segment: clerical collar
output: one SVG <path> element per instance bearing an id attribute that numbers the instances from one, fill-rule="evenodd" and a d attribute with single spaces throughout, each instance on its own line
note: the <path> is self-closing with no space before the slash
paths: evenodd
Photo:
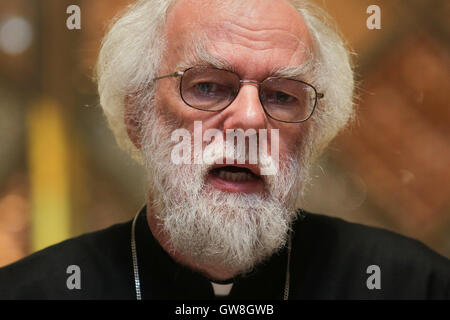
<path id="1" fill-rule="evenodd" d="M 221 298 L 225 297 L 229 295 L 234 283 L 237 279 L 236 277 L 234 278 L 223 280 L 210 280 L 210 282 L 213 288 L 215 296 Z"/>
<path id="2" fill-rule="evenodd" d="M 216 283 L 211 281 L 211 284 L 213 288 L 215 296 L 218 297 L 224 297 L 228 296 L 232 288 L 233 284 L 234 283 L 228 283 L 224 284 Z"/>

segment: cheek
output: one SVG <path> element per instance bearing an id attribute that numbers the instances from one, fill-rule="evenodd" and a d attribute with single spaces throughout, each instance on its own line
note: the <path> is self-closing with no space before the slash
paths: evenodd
<path id="1" fill-rule="evenodd" d="M 295 153 L 302 145 L 305 141 L 307 131 L 309 127 L 305 122 L 300 124 L 288 124 L 288 127 L 284 127 L 279 129 L 279 148 L 280 156 L 284 156 L 295 155 Z"/>

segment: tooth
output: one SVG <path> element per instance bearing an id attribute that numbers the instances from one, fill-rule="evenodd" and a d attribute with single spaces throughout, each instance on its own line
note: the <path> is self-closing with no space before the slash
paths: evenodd
<path id="1" fill-rule="evenodd" d="M 245 172 L 231 172 L 224 170 L 219 170 L 217 175 L 222 179 L 234 182 L 239 182 L 252 180 L 253 178 L 252 174 Z"/>
<path id="2" fill-rule="evenodd" d="M 231 172 L 225 172 L 225 179 L 228 180 L 232 180 L 233 178 L 233 176 Z"/>
<path id="3" fill-rule="evenodd" d="M 236 179 L 240 182 L 243 181 L 247 181 L 248 179 L 247 173 L 243 172 L 242 173 L 238 173 L 238 179 Z"/>

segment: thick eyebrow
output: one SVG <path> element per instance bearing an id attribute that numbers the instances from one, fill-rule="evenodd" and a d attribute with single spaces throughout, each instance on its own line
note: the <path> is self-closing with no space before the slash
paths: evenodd
<path id="1" fill-rule="evenodd" d="M 301 80 L 305 80 L 311 78 L 314 65 L 313 60 L 314 60 L 311 56 L 307 61 L 300 65 L 282 67 L 278 69 L 276 69 L 271 72 L 271 76 L 276 77 L 280 77 Z"/>

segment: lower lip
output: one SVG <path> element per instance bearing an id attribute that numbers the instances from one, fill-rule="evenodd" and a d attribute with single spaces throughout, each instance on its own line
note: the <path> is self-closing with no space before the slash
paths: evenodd
<path id="1" fill-rule="evenodd" d="M 206 182 L 210 184 L 217 189 L 228 192 L 241 193 L 258 193 L 264 191 L 264 184 L 262 179 L 257 179 L 253 180 L 236 182 L 227 180 L 225 180 L 214 174 L 209 173 Z"/>

